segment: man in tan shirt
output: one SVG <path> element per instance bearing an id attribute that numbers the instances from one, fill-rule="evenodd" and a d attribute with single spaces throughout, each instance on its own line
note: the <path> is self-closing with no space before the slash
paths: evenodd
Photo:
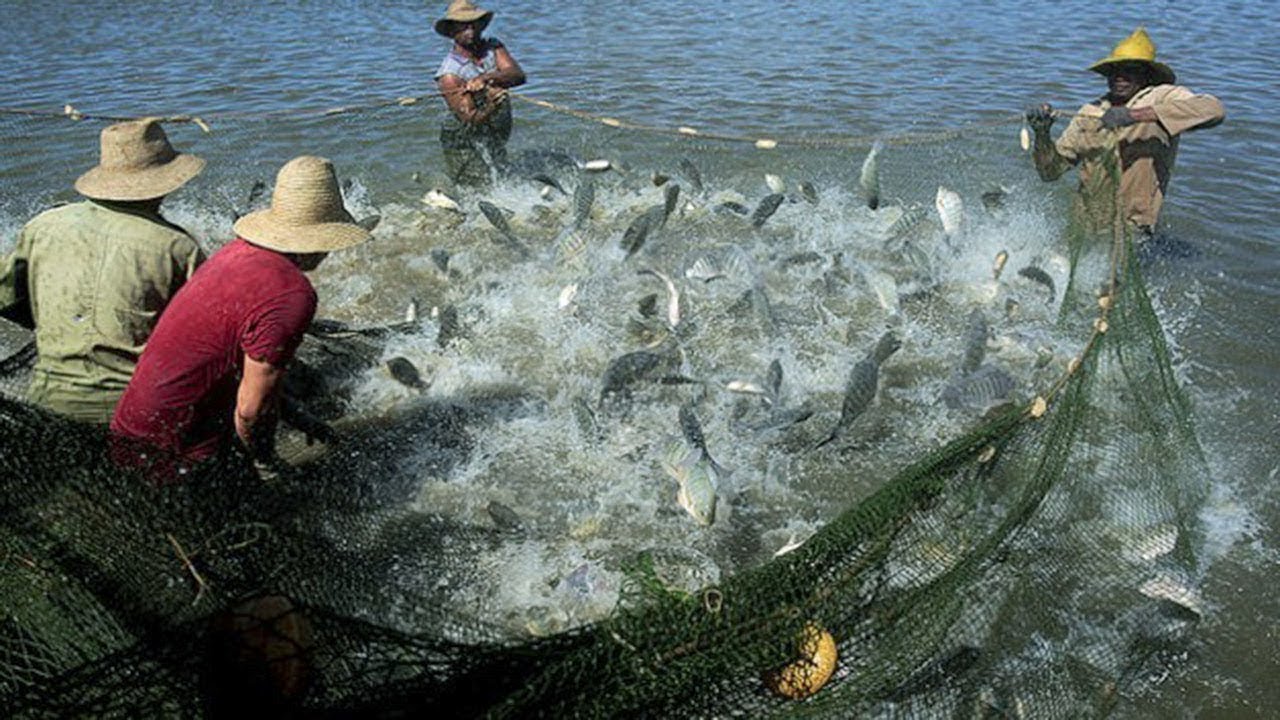
<path id="1" fill-rule="evenodd" d="M 1073 212 L 1089 234 L 1110 234 L 1118 205 L 1126 224 L 1142 239 L 1154 233 L 1174 165 L 1181 133 L 1221 123 L 1225 114 L 1219 99 L 1177 85 L 1173 69 L 1155 60 L 1155 46 L 1142 27 L 1116 45 L 1110 55 L 1089 67 L 1107 78 L 1108 93 L 1096 102 L 1084 105 L 1055 143 L 1049 135 L 1055 112 L 1047 103 L 1027 112 L 1027 119 L 1035 134 L 1033 158 L 1041 179 L 1053 182 L 1072 166 L 1078 167 L 1080 183 Z M 1119 181 L 1106 169 L 1110 158 L 1118 159 Z"/>
<path id="2" fill-rule="evenodd" d="M 101 163 L 79 177 L 74 187 L 87 201 L 54 208 L 38 215 L 21 229 L 14 252 L 0 260 L 0 315 L 35 329 L 37 358 L 28 392 L 29 401 L 77 420 L 99 424 L 109 423 L 117 401 L 128 384 L 145 343 L 166 304 L 204 258 L 200 248 L 186 231 L 164 219 L 158 211 L 165 196 L 181 187 L 203 169 L 203 159 L 175 152 L 158 121 L 147 119 L 110 125 L 101 132 Z"/>

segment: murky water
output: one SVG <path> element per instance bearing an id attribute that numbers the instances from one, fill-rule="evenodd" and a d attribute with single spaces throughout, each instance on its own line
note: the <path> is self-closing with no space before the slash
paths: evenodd
<path id="1" fill-rule="evenodd" d="M 980 291 L 965 279 L 987 274 L 996 251 L 1010 250 L 1012 270 L 1034 261 L 1055 273 L 1055 241 L 1072 180 L 1042 185 L 1016 144 L 1017 124 L 995 124 L 1035 101 L 1071 108 L 1103 91 L 1099 77 L 1082 70 L 1137 24 L 1145 24 L 1184 85 L 1218 95 L 1228 107 L 1226 124 L 1185 138 L 1164 221 L 1193 252 L 1152 264 L 1151 283 L 1215 473 L 1206 618 L 1185 662 L 1121 707 L 1133 717 L 1270 716 L 1275 703 L 1280 604 L 1267 592 L 1280 561 L 1280 500 L 1274 444 L 1280 412 L 1274 321 L 1279 302 L 1275 159 L 1280 142 L 1275 87 L 1280 23 L 1266 4 L 1149 2 L 1110 8 L 1086 4 L 920 2 L 876 6 L 753 1 L 675 7 L 658 3 L 503 3 L 490 32 L 505 41 L 531 77 L 526 93 L 566 107 L 645 125 L 756 137 L 850 138 L 848 148 L 755 150 L 750 145 L 614 130 L 519 102 L 513 150 L 559 147 L 581 158 L 608 157 L 625 171 L 601 175 L 588 235 L 601 241 L 564 263 L 561 230 L 571 213 L 569 200 L 528 183 L 503 184 L 485 197 L 512 212 L 515 229 L 540 254 L 518 277 L 469 195 L 461 197 L 468 216 L 421 212 L 418 198 L 439 179 L 438 101 L 346 115 L 320 116 L 323 110 L 426 94 L 447 42 L 430 32 L 436 9 L 409 2 L 7 4 L 0 32 L 4 71 L 0 107 L 110 115 L 193 114 L 209 120 L 213 133 L 171 125 L 174 142 L 212 160 L 204 176 L 170 200 L 171 213 L 212 249 L 228 239 L 230 214 L 252 183 L 303 151 L 330 156 L 353 184 L 352 205 L 385 215 L 376 243 L 330 260 L 318 275 L 323 315 L 369 323 L 399 316 L 411 296 L 427 308 L 455 304 L 469 333 L 443 353 L 430 332 L 387 349 L 419 365 L 441 396 L 478 386 L 517 386 L 548 406 L 498 426 L 456 478 L 425 483 L 420 503 L 481 522 L 490 499 L 516 507 L 540 532 L 572 539 L 553 550 L 535 541 L 485 562 L 508 581 L 476 591 L 505 593 L 498 606 L 542 605 L 589 617 L 616 587 L 609 553 L 640 544 L 682 549 L 676 562 L 695 584 L 759 559 L 812 530 L 871 487 L 829 482 L 852 461 L 871 479 L 963 426 L 964 416 L 932 408 L 960 349 L 958 327 Z M 659 459 L 678 435 L 674 408 L 692 392 L 682 385 L 645 388 L 629 422 L 609 424 L 607 442 L 585 443 L 572 416 L 576 400 L 597 400 L 599 376 L 609 359 L 645 343 L 632 324 L 641 296 L 667 297 L 661 282 L 633 271 L 649 265 L 680 280 L 689 353 L 683 370 L 704 379 L 760 382 L 773 358 L 784 368 L 783 404 L 816 403 L 815 425 L 747 444 L 735 429 L 763 410 L 758 398 L 719 393 L 700 410 L 712 454 L 729 469 L 719 523 L 705 533 L 678 506 Z M 929 210 L 939 183 L 962 193 L 974 221 L 971 243 L 944 267 L 952 301 L 938 316 L 897 327 L 905 347 L 884 367 L 881 397 L 860 430 L 892 450 L 872 457 L 852 445 L 839 456 L 795 452 L 829 430 L 847 370 L 893 322 L 873 290 L 874 269 L 906 288 L 913 276 L 878 253 L 888 220 L 859 207 L 856 176 L 871 137 L 963 129 L 949 143 L 891 146 L 883 161 L 884 196 L 897 205 Z M 99 124 L 0 118 L 0 249 L 31 213 L 68 194 L 73 177 L 92 164 Z M 662 199 L 648 174 L 676 171 L 679 158 L 694 159 L 709 188 L 627 262 L 615 243 L 631 218 Z M 752 287 L 751 268 L 706 284 L 679 277 L 706 248 L 745 243 L 755 264 L 786 269 L 762 273 L 774 316 L 768 325 L 750 302 L 738 314 L 718 314 Z M 1036 348 L 1069 351 L 1071 339 L 1040 330 L 1034 316 L 999 328 L 995 352 L 1031 388 Z M 761 229 L 709 209 L 727 198 L 752 206 L 768 192 L 764 173 L 818 187 L 821 204 L 785 203 Z M 408 395 L 387 376 L 370 372 L 352 401 L 364 409 L 390 404 Z M 1010 192 L 1004 213 L 985 213 L 977 196 L 1002 184 Z M 454 275 L 440 272 L 425 255 L 432 246 L 451 250 Z M 1034 283 L 1004 288 L 1035 309 Z M 933 418 L 909 428 L 888 423 L 900 413 Z M 563 288 L 577 284 L 576 298 L 560 308 Z M 829 258 L 847 244 L 857 248 L 836 264 Z M 566 621 L 549 609 L 544 623 Z"/>

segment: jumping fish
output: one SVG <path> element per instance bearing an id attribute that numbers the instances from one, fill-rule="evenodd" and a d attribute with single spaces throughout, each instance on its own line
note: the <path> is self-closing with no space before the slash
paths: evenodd
<path id="1" fill-rule="evenodd" d="M 774 193 L 764 197 L 757 206 L 751 215 L 751 222 L 754 227 L 759 228 L 774 214 L 785 198 L 781 193 Z"/>
<path id="2" fill-rule="evenodd" d="M 817 191 L 814 185 L 806 181 L 802 181 L 798 183 L 798 187 L 805 200 L 811 204 L 818 205 L 819 199 Z"/>
<path id="3" fill-rule="evenodd" d="M 975 309 L 970 315 L 968 325 L 964 337 L 964 352 L 959 368 L 960 373 L 967 374 L 976 371 L 985 357 L 986 351 L 986 346 L 990 331 L 987 321 L 981 310 Z"/>
<path id="4" fill-rule="evenodd" d="M 709 258 L 704 256 L 696 258 L 686 269 L 684 274 L 686 278 L 690 279 L 703 281 L 705 283 L 720 278 L 726 277 L 725 273 Z"/>
<path id="5" fill-rule="evenodd" d="M 702 193 L 704 189 L 701 175 L 698 169 L 691 161 L 686 158 L 681 158 L 678 163 L 679 170 L 683 176 L 689 183 L 694 192 Z"/>
<path id="6" fill-rule="evenodd" d="M 581 162 L 578 166 L 580 170 L 592 172 L 601 172 L 609 170 L 613 165 L 608 159 L 594 159 L 589 161 Z"/>
<path id="7" fill-rule="evenodd" d="M 558 298 L 558 308 L 563 310 L 570 306 L 577 297 L 579 289 L 577 283 L 573 283 L 564 287 L 560 292 Z"/>
<path id="8" fill-rule="evenodd" d="M 860 185 L 864 199 L 869 209 L 874 210 L 878 209 L 880 202 L 880 184 L 878 166 L 878 159 L 883 146 L 883 141 L 876 140 L 873 144 L 861 167 L 860 178 Z"/>
<path id="9" fill-rule="evenodd" d="M 764 177 L 766 185 L 769 189 L 771 193 L 781 194 L 785 192 L 785 183 L 778 174 L 766 173 Z"/>
<path id="10" fill-rule="evenodd" d="M 501 530 L 509 532 L 517 532 L 523 529 L 523 522 L 519 515 L 511 508 L 495 500 L 488 503 L 486 507 L 486 512 L 494 522 L 497 527 Z"/>
<path id="11" fill-rule="evenodd" d="M 545 173 L 537 173 L 529 177 L 530 180 L 540 183 L 545 186 L 558 190 L 563 196 L 568 194 L 557 180 Z"/>
<path id="12" fill-rule="evenodd" d="M 428 385 L 422 378 L 416 367 L 404 357 L 396 356 L 386 362 L 387 369 L 392 378 L 406 387 L 421 392 L 427 389 Z"/>
<path id="13" fill-rule="evenodd" d="M 955 409 L 964 408 L 983 411 L 1009 400 L 1017 384 L 1009 374 L 1000 368 L 990 365 L 982 365 L 972 372 L 956 378 L 943 390 L 941 398 L 948 407 Z"/>
<path id="14" fill-rule="evenodd" d="M 690 383 L 695 381 L 677 374 L 679 367 L 679 358 L 669 353 L 659 353 L 646 350 L 630 352 L 615 358 L 609 363 L 603 375 L 600 402 L 602 406 L 614 400 L 626 400 L 630 398 L 631 386 L 641 381 L 654 381 L 670 383 Z"/>
<path id="15" fill-rule="evenodd" d="M 690 405 L 686 404 L 679 410 L 679 420 L 686 447 L 677 446 L 663 459 L 663 468 L 678 482 L 677 501 L 696 521 L 705 526 L 714 524 L 717 498 L 716 493 L 719 480 L 726 472 L 710 457 L 700 425 Z"/>
<path id="16" fill-rule="evenodd" d="M 1020 269 L 1018 272 L 1019 275 L 1042 285 L 1046 287 L 1048 291 L 1048 296 L 1046 303 L 1051 305 L 1056 297 L 1056 288 L 1052 277 L 1046 272 L 1038 267 L 1031 265 Z"/>
<path id="17" fill-rule="evenodd" d="M 589 179 L 584 179 L 576 186 L 573 198 L 574 211 L 572 228 L 577 229 L 581 228 L 588 220 L 594 203 L 595 193 L 595 186 L 593 181 Z"/>
<path id="18" fill-rule="evenodd" d="M 449 263 L 451 256 L 447 249 L 441 248 L 434 248 L 430 251 L 429 256 L 434 265 L 443 273 L 447 273 Z"/>
<path id="19" fill-rule="evenodd" d="M 749 213 L 750 209 L 741 204 L 734 201 L 725 201 L 715 206 L 715 210 L 718 212 L 730 212 L 739 215 L 745 215 Z"/>
<path id="20" fill-rule="evenodd" d="M 675 209 L 680 193 L 680 185 L 672 183 L 668 185 L 664 188 L 664 215 L 668 218 Z"/>
<path id="21" fill-rule="evenodd" d="M 667 311 L 666 319 L 670 327 L 675 328 L 681 321 L 680 306 L 680 294 L 671 278 L 661 272 L 648 268 L 637 270 L 637 275 L 652 275 L 664 283 L 668 294 Z"/>
<path id="22" fill-rule="evenodd" d="M 876 347 L 854 366 L 849 375 L 846 383 L 840 417 L 829 435 L 814 447 L 819 448 L 838 438 L 868 407 L 877 393 L 880 365 L 901 347 L 901 341 L 891 332 L 886 332 L 877 343 Z"/>
<path id="23" fill-rule="evenodd" d="M 982 193 L 981 198 L 984 208 L 989 212 L 995 212 L 1003 208 L 1008 194 L 1008 190 L 1001 186 Z"/>
<path id="24" fill-rule="evenodd" d="M 965 219 L 963 202 L 957 193 L 940 185 L 935 198 L 935 206 L 938 212 L 946 238 L 949 242 L 959 238 L 963 233 L 965 225 Z"/>
<path id="25" fill-rule="evenodd" d="M 1003 270 L 1007 262 L 1009 255 L 1007 251 L 1001 250 L 995 257 L 993 264 L 993 280 L 999 280 Z"/>
<path id="26" fill-rule="evenodd" d="M 511 228 L 504 212 L 496 206 L 484 200 L 480 200 L 477 205 L 486 218 L 494 228 L 498 230 L 504 245 L 515 251 L 523 257 L 529 257 L 529 251 L 515 235 Z"/>
<path id="27" fill-rule="evenodd" d="M 643 245 L 651 230 L 654 216 L 646 211 L 637 216 L 625 230 L 619 246 L 626 251 L 626 257 L 628 258 L 635 254 Z"/>
<path id="28" fill-rule="evenodd" d="M 777 404 L 780 398 L 780 391 L 783 375 L 783 371 L 780 360 L 775 358 L 769 365 L 766 376 L 766 388 L 768 391 L 768 398 L 771 404 Z"/>
<path id="29" fill-rule="evenodd" d="M 441 348 L 447 348 L 454 340 L 462 335 L 461 324 L 456 306 L 450 304 L 439 310 L 437 317 L 438 328 L 437 339 L 437 345 Z"/>
<path id="30" fill-rule="evenodd" d="M 668 175 L 654 171 L 650 177 L 651 181 L 655 187 L 660 187 L 666 183 L 671 179 Z"/>
<path id="31" fill-rule="evenodd" d="M 439 189 L 431 189 L 422 197 L 422 203 L 430 207 L 447 210 L 461 214 L 463 212 L 461 206 L 452 198 Z"/>

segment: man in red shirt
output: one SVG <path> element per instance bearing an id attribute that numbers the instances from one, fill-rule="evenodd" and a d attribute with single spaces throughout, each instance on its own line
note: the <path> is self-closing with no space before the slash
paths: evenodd
<path id="1" fill-rule="evenodd" d="M 317 295 L 303 271 L 314 270 L 329 252 L 358 245 L 371 236 L 345 211 L 333 166 L 327 159 L 302 155 L 279 170 L 270 208 L 241 217 L 233 226 L 237 238 L 214 254 L 173 297 L 150 337 L 111 421 L 113 434 L 133 441 L 122 459 L 131 464 L 147 464 L 158 481 L 173 481 L 192 467 L 228 449 L 237 437 L 257 465 L 274 459 L 275 404 L 287 363 L 291 360 L 316 311 Z"/>

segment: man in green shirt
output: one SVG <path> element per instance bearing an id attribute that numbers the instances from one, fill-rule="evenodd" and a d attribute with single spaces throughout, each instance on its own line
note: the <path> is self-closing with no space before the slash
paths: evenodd
<path id="1" fill-rule="evenodd" d="M 44 211 L 21 229 L 14 252 L 0 260 L 0 315 L 34 329 L 38 354 L 27 396 L 31 402 L 82 422 L 108 424 L 117 401 L 129 382 L 137 360 L 164 307 L 205 256 L 189 233 L 160 216 L 162 199 L 197 175 L 205 165 L 202 159 L 174 151 L 158 121 L 145 119 L 111 125 L 101 132 L 101 162 L 78 178 L 74 188 L 88 200 Z"/>

